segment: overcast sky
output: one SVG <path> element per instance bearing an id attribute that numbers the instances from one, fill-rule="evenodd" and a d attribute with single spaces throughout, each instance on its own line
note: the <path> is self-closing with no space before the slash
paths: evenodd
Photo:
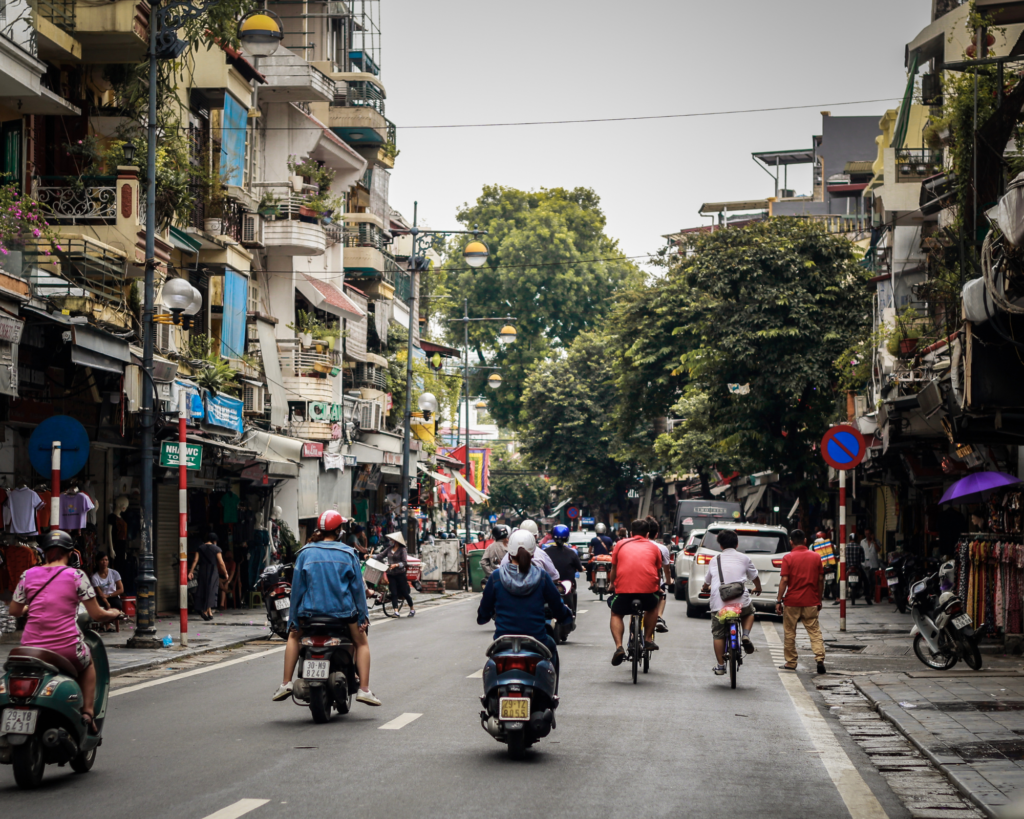
<path id="1" fill-rule="evenodd" d="M 420 217 L 436 228 L 454 227 L 457 207 L 476 198 L 486 183 L 524 188 L 588 186 L 600 194 L 610 233 L 630 256 L 656 251 L 662 234 L 707 222 L 696 213 L 704 201 L 772 196 L 775 183 L 750 157 L 751 152 L 810 147 L 811 135 L 820 132 L 820 109 L 839 115 L 881 114 L 895 105 L 905 86 L 904 47 L 929 21 L 931 0 L 716 0 L 637 0 L 613 3 L 602 0 L 474 0 L 382 0 L 382 79 L 388 92 L 387 116 L 398 125 L 398 157 L 390 188 L 390 204 L 411 219 L 413 199 L 419 199 Z M 654 121 L 436 130 L 402 130 L 403 126 L 642 116 L 798 105 L 815 106 L 804 110 Z M 790 188 L 809 193 L 810 171 L 790 173 Z M 885 98 L 894 102 L 844 107 L 836 103 Z"/>

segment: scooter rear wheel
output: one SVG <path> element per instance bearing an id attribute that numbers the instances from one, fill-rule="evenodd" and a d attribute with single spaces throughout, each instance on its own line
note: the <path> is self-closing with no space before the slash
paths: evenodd
<path id="1" fill-rule="evenodd" d="M 915 654 L 921 662 L 930 668 L 937 670 L 948 670 L 955 666 L 958 660 L 955 650 L 950 645 L 948 653 L 933 654 L 922 634 L 917 634 L 914 639 L 913 646 Z"/>
<path id="2" fill-rule="evenodd" d="M 309 706 L 314 722 L 318 724 L 323 724 L 329 722 L 331 715 L 332 699 L 325 685 L 310 688 L 310 702 Z"/>
<path id="3" fill-rule="evenodd" d="M 34 789 L 41 783 L 45 767 L 45 759 L 41 741 L 38 736 L 33 735 L 23 744 L 12 749 L 12 763 L 16 784 L 23 789 Z"/>
<path id="4" fill-rule="evenodd" d="M 510 759 L 518 761 L 525 758 L 526 746 L 525 734 L 522 730 L 510 732 L 507 738 L 507 752 Z"/>
<path id="5" fill-rule="evenodd" d="M 977 638 L 960 635 L 958 640 L 962 657 L 967 665 L 973 670 L 980 670 L 982 666 L 982 658 L 977 643 Z"/>
<path id="6" fill-rule="evenodd" d="M 89 772 L 92 768 L 96 759 L 97 748 L 94 747 L 88 751 L 81 751 L 72 758 L 69 763 L 71 767 L 75 772 L 80 774 Z"/>

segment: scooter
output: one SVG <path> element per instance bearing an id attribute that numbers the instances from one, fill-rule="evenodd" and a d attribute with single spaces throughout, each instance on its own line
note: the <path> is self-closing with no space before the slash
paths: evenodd
<path id="1" fill-rule="evenodd" d="M 506 744 L 509 758 L 517 760 L 524 758 L 526 749 L 548 734 L 555 726 L 555 710 L 559 704 L 556 694 L 557 680 L 551 651 L 542 643 L 531 637 L 523 635 L 506 635 L 495 640 L 486 652 L 488 658 L 483 671 L 484 694 L 480 700 L 485 710 L 480 712 L 481 725 L 495 740 Z"/>
<path id="2" fill-rule="evenodd" d="M 593 581 L 591 585 L 591 590 L 599 595 L 599 600 L 602 601 L 609 588 L 609 576 L 611 565 L 611 558 L 605 555 L 601 555 L 594 558 L 591 564 L 593 572 Z"/>
<path id="3" fill-rule="evenodd" d="M 563 624 L 552 618 L 551 623 L 551 628 L 556 643 L 561 644 L 566 642 L 570 633 L 575 629 L 575 619 L 577 611 L 576 582 L 567 580 L 558 582 L 557 587 L 565 603 L 573 613 L 573 621 Z M 550 613 L 546 608 L 546 612 L 550 617 Z"/>
<path id="4" fill-rule="evenodd" d="M 298 678 L 293 682 L 292 697 L 296 704 L 309 707 L 314 722 L 320 724 L 329 722 L 333 707 L 340 714 L 346 714 L 351 710 L 352 698 L 358 688 L 348 621 L 324 616 L 315 616 L 304 620 L 301 624 L 303 634 L 298 665 Z"/>
<path id="5" fill-rule="evenodd" d="M 95 713 L 96 735 L 89 732 L 82 713 L 82 694 L 75 667 L 60 654 L 41 648 L 20 646 L 11 650 L 0 679 L 0 764 L 12 765 L 16 784 L 25 790 L 40 785 L 46 764 L 69 765 L 77 773 L 87 773 L 93 766 L 102 737 L 110 683 L 109 665 L 103 643 L 98 636 L 86 628 L 83 633 L 97 674 Z"/>
<path id="6" fill-rule="evenodd" d="M 287 639 L 290 604 L 292 564 L 273 564 L 264 569 L 259 578 L 258 587 L 265 607 L 270 628 L 272 632 L 283 639 Z"/>
<path id="7" fill-rule="evenodd" d="M 984 632 L 985 624 L 980 625 L 975 631 L 970 615 L 964 612 L 961 601 L 952 590 L 954 586 L 955 566 L 954 561 L 946 561 L 937 573 L 917 582 L 911 587 L 909 600 L 914 623 L 911 633 L 914 651 L 919 660 L 928 667 L 939 670 L 949 670 L 962 658 L 972 670 L 979 670 L 983 664 L 978 645 L 978 635 Z"/>

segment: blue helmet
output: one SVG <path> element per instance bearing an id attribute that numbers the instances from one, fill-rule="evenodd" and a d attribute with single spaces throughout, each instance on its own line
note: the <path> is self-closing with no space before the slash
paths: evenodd
<path id="1" fill-rule="evenodd" d="M 567 541 L 569 537 L 570 533 L 569 527 L 563 524 L 558 524 L 553 527 L 552 534 L 553 538 L 557 541 Z"/>

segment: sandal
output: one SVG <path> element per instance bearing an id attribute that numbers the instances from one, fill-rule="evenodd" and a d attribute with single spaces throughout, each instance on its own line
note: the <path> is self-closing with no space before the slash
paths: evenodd
<path id="1" fill-rule="evenodd" d="M 82 721 L 87 727 L 88 734 L 92 736 L 97 736 L 99 733 L 99 729 L 94 718 L 94 715 L 88 712 L 82 712 Z"/>

